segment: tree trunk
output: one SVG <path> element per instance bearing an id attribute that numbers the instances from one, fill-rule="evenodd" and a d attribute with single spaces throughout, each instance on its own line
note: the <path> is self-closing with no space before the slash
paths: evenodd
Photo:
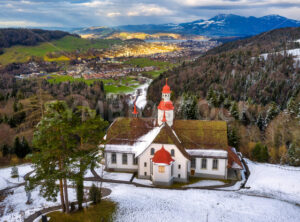
<path id="1" fill-rule="evenodd" d="M 60 194 L 62 209 L 64 213 L 66 210 L 66 208 L 64 200 L 63 184 L 63 183 L 62 179 L 59 179 L 59 184 Z M 59 169 L 62 170 L 62 167 L 61 160 L 59 160 Z"/>
<path id="2" fill-rule="evenodd" d="M 62 179 L 64 180 L 64 191 L 65 199 L 66 213 L 69 213 L 69 207 L 68 194 L 67 179 L 66 178 Z"/>

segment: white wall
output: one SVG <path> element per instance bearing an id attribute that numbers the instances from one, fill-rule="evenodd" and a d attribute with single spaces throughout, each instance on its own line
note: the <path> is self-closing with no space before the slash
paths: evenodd
<path id="1" fill-rule="evenodd" d="M 116 160 L 117 160 L 115 164 L 114 165 L 111 161 L 111 154 L 113 153 L 107 152 L 106 151 L 105 156 L 106 167 L 110 169 L 112 168 L 116 170 L 128 170 L 137 171 L 138 167 L 138 165 L 134 165 L 133 162 L 133 155 L 135 154 L 126 154 L 127 156 L 127 164 L 122 164 L 122 157 L 123 153 L 116 153 Z"/>
<path id="2" fill-rule="evenodd" d="M 189 161 L 180 151 L 175 145 L 171 144 L 156 144 L 152 143 L 138 158 L 139 158 L 139 168 L 138 175 L 140 178 L 144 178 L 144 172 L 147 172 L 147 175 L 150 175 L 150 169 L 151 163 L 150 159 L 154 157 L 151 154 L 151 148 L 155 148 L 155 152 L 161 149 L 162 145 L 164 145 L 165 150 L 166 150 L 170 153 L 171 153 L 171 149 L 174 149 L 175 153 L 175 157 L 171 157 L 176 161 L 173 164 L 173 174 L 174 180 L 187 180 L 188 176 L 187 172 L 188 162 Z M 147 162 L 147 167 L 144 167 L 144 162 Z M 180 174 L 180 179 L 178 178 L 178 174 Z M 180 164 L 180 170 L 179 167 L 178 167 Z"/>
<path id="3" fill-rule="evenodd" d="M 158 125 L 161 125 L 162 123 L 163 116 L 164 112 L 165 112 L 167 123 L 170 126 L 174 125 L 173 124 L 174 115 L 174 111 L 172 110 L 165 111 L 161 110 L 158 109 Z"/>
<path id="4" fill-rule="evenodd" d="M 154 183 L 156 183 L 154 182 L 169 184 L 171 180 L 172 182 L 171 169 L 172 165 L 165 165 L 163 166 L 165 170 L 164 173 L 159 172 L 159 168 L 160 164 L 155 164 L 154 162 L 153 167 L 153 174 L 152 179 Z"/>
<path id="5" fill-rule="evenodd" d="M 206 169 L 202 169 L 201 166 L 202 162 L 202 158 L 198 157 L 196 157 L 196 164 L 195 173 L 198 174 L 214 175 L 217 177 L 227 178 L 227 159 L 218 159 L 218 169 L 213 169 L 213 159 L 215 158 L 206 158 L 207 160 L 207 165 Z"/>

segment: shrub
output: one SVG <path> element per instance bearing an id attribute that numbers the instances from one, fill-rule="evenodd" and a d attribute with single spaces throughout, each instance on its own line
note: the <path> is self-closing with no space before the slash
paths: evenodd
<path id="1" fill-rule="evenodd" d="M 16 178 L 19 177 L 18 168 L 15 166 L 13 166 L 11 170 L 11 176 L 12 178 Z"/>
<path id="2" fill-rule="evenodd" d="M 91 188 L 90 187 L 89 196 L 90 201 L 94 202 L 92 203 L 94 204 L 99 203 L 101 200 L 101 190 L 93 184 Z"/>
<path id="3" fill-rule="evenodd" d="M 251 153 L 252 159 L 259 162 L 267 162 L 269 158 L 269 155 L 268 150 L 266 146 L 260 143 L 257 143 L 254 147 Z"/>

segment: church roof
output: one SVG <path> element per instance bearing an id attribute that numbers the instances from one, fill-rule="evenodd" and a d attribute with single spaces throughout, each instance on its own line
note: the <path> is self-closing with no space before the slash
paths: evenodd
<path id="1" fill-rule="evenodd" d="M 171 93 L 171 91 L 169 85 L 167 84 L 167 80 L 166 78 L 166 83 L 164 87 L 163 88 L 162 93 Z"/>
<path id="2" fill-rule="evenodd" d="M 157 163 L 163 164 L 167 164 L 169 165 L 174 161 L 171 156 L 169 152 L 165 150 L 163 146 L 162 147 L 160 150 L 156 151 L 152 159 L 152 162 Z"/>
<path id="3" fill-rule="evenodd" d="M 157 108 L 161 110 L 167 111 L 170 110 L 174 110 L 174 107 L 172 102 L 170 101 L 166 101 L 162 100 L 158 106 Z"/>
<path id="4" fill-rule="evenodd" d="M 172 127 L 163 127 L 154 140 L 155 143 L 170 144 L 180 143 L 180 145 L 186 149 L 219 149 L 226 150 L 228 146 L 227 135 L 227 125 L 225 121 L 213 121 L 191 120 L 174 120 Z M 107 131 L 106 144 L 113 144 L 122 145 L 120 144 L 132 145 L 138 141 L 143 136 L 156 127 L 156 119 L 140 118 L 127 118 L 123 117 L 121 118 L 117 118 Z M 169 131 L 175 131 L 172 133 Z"/>

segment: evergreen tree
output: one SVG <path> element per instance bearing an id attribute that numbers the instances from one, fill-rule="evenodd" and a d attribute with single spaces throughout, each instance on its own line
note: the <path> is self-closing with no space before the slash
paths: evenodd
<path id="1" fill-rule="evenodd" d="M 32 160 L 34 164 L 36 172 L 34 176 L 30 178 L 30 189 L 32 189 L 36 186 L 41 185 L 40 194 L 47 199 L 56 201 L 57 195 L 59 191 L 63 211 L 69 212 L 68 190 L 67 183 L 67 179 L 73 179 L 70 171 L 75 149 L 76 148 L 77 140 L 73 133 L 74 125 L 74 117 L 71 110 L 67 106 L 65 102 L 61 101 L 55 101 L 45 104 L 45 109 L 43 117 L 37 126 L 37 129 L 34 134 L 33 141 L 34 146 L 39 148 L 39 152 L 34 153 Z M 59 181 L 58 185 L 55 183 Z"/>
<path id="2" fill-rule="evenodd" d="M 267 162 L 269 158 L 269 155 L 267 147 L 261 144 L 262 143 L 257 143 L 251 152 L 251 157 L 252 155 L 253 160 L 260 162 Z"/>
<path id="3" fill-rule="evenodd" d="M 227 130 L 228 136 L 228 145 L 233 147 L 237 149 L 237 150 L 239 149 L 240 139 L 240 135 L 239 137 L 238 132 L 236 128 L 234 127 L 228 127 L 228 132 Z"/>
<path id="4" fill-rule="evenodd" d="M 5 157 L 10 154 L 10 147 L 6 144 L 4 144 L 1 149 L 3 157 Z"/>
<path id="5" fill-rule="evenodd" d="M 233 102 L 230 108 L 230 112 L 233 118 L 234 117 L 237 121 L 239 118 L 239 112 L 238 107 L 236 102 Z"/>
<path id="6" fill-rule="evenodd" d="M 292 97 L 288 100 L 287 104 L 287 108 L 288 112 L 292 115 L 296 115 L 298 112 L 297 105 L 295 101 L 295 99 L 296 98 Z"/>
<path id="7" fill-rule="evenodd" d="M 267 111 L 265 123 L 267 124 L 272 120 L 279 114 L 280 110 L 278 106 L 273 102 Z"/>
<path id="8" fill-rule="evenodd" d="M 261 113 L 260 113 L 257 119 L 256 124 L 261 131 L 264 131 L 266 126 L 265 121 L 265 119 Z"/>
<path id="9" fill-rule="evenodd" d="M 22 137 L 22 141 L 21 143 L 22 147 L 22 151 L 21 156 L 20 158 L 24 158 L 25 156 L 31 152 L 30 146 L 29 145 L 26 139 L 24 138 L 26 137 Z"/>
<path id="10" fill-rule="evenodd" d="M 17 157 L 21 158 L 22 154 L 22 145 L 20 141 L 19 137 L 16 137 L 14 141 L 13 149 L 14 153 L 18 156 Z"/>
<path id="11" fill-rule="evenodd" d="M 185 94 L 183 103 L 181 107 L 182 116 L 186 119 L 197 119 L 198 110 L 197 109 L 197 98 L 194 96 L 186 95 Z"/>
<path id="12" fill-rule="evenodd" d="M 99 203 L 101 200 L 101 191 L 97 186 L 96 188 L 95 184 L 92 184 L 92 188 L 91 186 L 89 193 L 89 197 L 90 201 L 94 202 L 92 203 L 94 204 Z"/>
<path id="13" fill-rule="evenodd" d="M 86 107 L 79 107 L 75 114 L 77 118 L 77 124 L 74 128 L 73 133 L 79 138 L 77 147 L 76 151 L 76 160 L 79 160 L 74 162 L 74 168 L 80 170 L 76 172 L 75 171 L 74 175 L 76 186 L 77 193 L 77 197 L 79 209 L 82 209 L 83 195 L 84 194 L 83 190 L 84 186 L 83 181 L 83 177 L 88 167 L 93 167 L 99 160 L 97 156 L 99 151 L 98 146 L 105 134 L 105 130 L 108 125 L 109 124 L 100 117 L 96 115 L 96 111 L 90 109 Z"/>
<path id="14" fill-rule="evenodd" d="M 241 114 L 241 122 L 244 123 L 242 124 L 246 126 L 250 124 L 250 120 L 247 115 L 246 110 L 243 110 Z"/>
<path id="15" fill-rule="evenodd" d="M 289 148 L 288 151 L 288 156 L 289 164 L 293 166 L 300 166 L 300 148 L 295 145 L 297 144 L 293 143 L 292 143 Z"/>

